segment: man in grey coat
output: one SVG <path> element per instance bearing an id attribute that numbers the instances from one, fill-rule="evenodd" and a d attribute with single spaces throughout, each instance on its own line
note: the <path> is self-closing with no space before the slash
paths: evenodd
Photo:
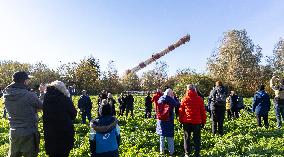
<path id="1" fill-rule="evenodd" d="M 9 117 L 8 117 L 10 125 L 9 137 L 10 139 L 10 147 L 8 157 L 21 157 L 22 155 L 25 157 L 36 157 L 38 153 L 39 149 L 39 141 L 38 124 L 38 120 L 37 111 L 42 109 L 43 105 L 36 95 L 36 94 L 30 91 L 29 90 L 28 86 L 30 79 L 26 72 L 21 71 L 17 72 L 13 75 L 13 81 L 4 91 L 4 103 L 8 113 Z"/>

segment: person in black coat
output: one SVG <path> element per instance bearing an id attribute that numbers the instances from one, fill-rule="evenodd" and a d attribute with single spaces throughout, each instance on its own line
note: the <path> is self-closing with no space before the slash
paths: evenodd
<path id="1" fill-rule="evenodd" d="M 126 108 L 126 117 L 128 117 L 128 113 L 131 112 L 131 116 L 134 117 L 134 112 L 133 114 L 134 106 L 134 99 L 131 93 L 129 93 L 128 97 L 127 95 Z"/>
<path id="2" fill-rule="evenodd" d="M 238 95 L 234 92 L 236 91 L 231 91 L 230 98 L 230 108 L 233 118 L 239 118 L 239 114 L 238 103 Z"/>
<path id="3" fill-rule="evenodd" d="M 152 99 L 150 95 L 150 92 L 148 92 L 146 97 L 145 98 L 145 118 L 151 118 L 152 106 L 152 100 L 151 102 Z"/>
<path id="4" fill-rule="evenodd" d="M 110 106 L 111 106 L 112 110 L 112 116 L 116 116 L 116 112 L 115 107 L 116 102 L 113 97 L 111 93 L 108 93 L 108 94 L 107 98 L 108 96 L 107 101 Z"/>
<path id="5" fill-rule="evenodd" d="M 63 82 L 59 81 L 55 81 L 47 86 L 47 90 L 44 98 L 43 107 L 43 125 L 45 145 L 45 150 L 49 157 L 68 157 L 70 152 L 74 145 L 74 135 L 75 135 L 73 122 L 76 118 L 77 112 L 70 98 L 70 94 L 68 90 L 65 86 Z"/>
<path id="6" fill-rule="evenodd" d="M 98 104 L 97 111 L 97 115 L 99 115 L 99 110 L 101 103 L 103 99 L 107 99 L 107 92 L 105 90 L 101 90 L 103 91 L 99 94 L 98 99 Z"/>
<path id="7" fill-rule="evenodd" d="M 225 116 L 226 106 L 227 91 L 225 87 L 223 85 L 221 81 L 217 81 L 216 84 L 216 85 L 213 90 L 209 97 L 211 100 L 210 107 L 211 113 L 212 131 L 213 134 L 217 134 L 217 132 L 222 136 L 224 133 L 224 129 L 223 125 Z"/>
<path id="8" fill-rule="evenodd" d="M 86 122 L 86 117 L 88 118 L 89 122 L 91 121 L 91 117 L 92 103 L 90 98 L 87 94 L 87 92 L 88 91 L 84 90 L 83 89 L 82 94 L 79 99 L 78 102 L 78 107 L 80 110 L 82 119 L 82 123 L 85 124 Z"/>
<path id="9" fill-rule="evenodd" d="M 126 106 L 126 101 L 125 97 L 123 93 L 122 92 L 118 99 L 119 105 L 119 116 L 123 116 Z"/>

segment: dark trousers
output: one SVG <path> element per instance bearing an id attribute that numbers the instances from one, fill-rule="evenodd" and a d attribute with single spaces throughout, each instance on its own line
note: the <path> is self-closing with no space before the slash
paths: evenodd
<path id="1" fill-rule="evenodd" d="M 211 114 L 212 126 L 212 133 L 215 134 L 217 133 L 217 126 L 218 128 L 218 133 L 221 135 L 223 135 L 223 125 L 225 114 L 225 107 L 216 107 L 215 110 L 211 110 Z"/>
<path id="2" fill-rule="evenodd" d="M 268 118 L 268 114 L 266 115 L 256 115 L 257 121 L 257 125 L 260 127 L 262 127 L 261 120 L 261 116 L 263 118 L 264 124 L 267 129 L 269 127 Z"/>
<path id="3" fill-rule="evenodd" d="M 126 117 L 128 117 L 129 110 L 131 113 L 132 118 L 134 115 L 133 111 L 133 107 L 127 107 L 126 110 Z"/>
<path id="4" fill-rule="evenodd" d="M 82 119 L 82 123 L 85 124 L 86 122 L 86 116 L 88 119 L 90 123 L 91 119 L 91 111 L 82 111 L 81 117 Z"/>
<path id="5" fill-rule="evenodd" d="M 226 109 L 227 113 L 227 118 L 229 121 L 232 117 L 232 114 L 230 109 Z"/>
<path id="6" fill-rule="evenodd" d="M 125 109 L 125 107 L 120 107 L 119 114 L 119 116 L 123 116 Z"/>
<path id="7" fill-rule="evenodd" d="M 233 118 L 237 119 L 235 118 L 239 118 L 239 113 L 238 109 L 233 109 L 235 110 L 231 110 L 231 113 L 233 117 Z"/>
<path id="8" fill-rule="evenodd" d="M 145 111 L 145 118 L 151 118 L 151 113 L 152 109 L 150 108 L 146 108 Z"/>
<path id="9" fill-rule="evenodd" d="M 195 155 L 199 155 L 200 151 L 201 141 L 201 125 L 199 124 L 183 124 L 184 134 L 184 147 L 185 153 L 190 153 L 191 144 L 190 141 L 191 135 L 193 132 L 193 140 L 195 152 Z"/>

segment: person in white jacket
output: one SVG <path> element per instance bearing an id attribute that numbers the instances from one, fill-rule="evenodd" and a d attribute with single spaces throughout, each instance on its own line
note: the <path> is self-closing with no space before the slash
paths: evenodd
<path id="1" fill-rule="evenodd" d="M 279 77 L 273 76 L 271 80 L 270 81 L 270 86 L 274 91 L 275 92 L 274 105 L 276 115 L 277 123 L 277 127 L 280 128 L 282 127 L 282 123 L 281 118 L 281 116 L 284 122 L 284 78 L 280 79 Z M 280 83 L 279 85 L 275 84 L 276 81 L 280 81 Z"/>

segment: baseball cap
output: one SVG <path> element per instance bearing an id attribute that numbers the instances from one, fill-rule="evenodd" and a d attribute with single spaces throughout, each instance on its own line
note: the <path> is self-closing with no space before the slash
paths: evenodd
<path id="1" fill-rule="evenodd" d="M 24 81 L 28 79 L 33 78 L 26 73 L 27 72 L 21 71 L 17 71 L 19 72 L 15 72 L 13 75 L 13 81 L 15 82 L 19 82 Z"/>

